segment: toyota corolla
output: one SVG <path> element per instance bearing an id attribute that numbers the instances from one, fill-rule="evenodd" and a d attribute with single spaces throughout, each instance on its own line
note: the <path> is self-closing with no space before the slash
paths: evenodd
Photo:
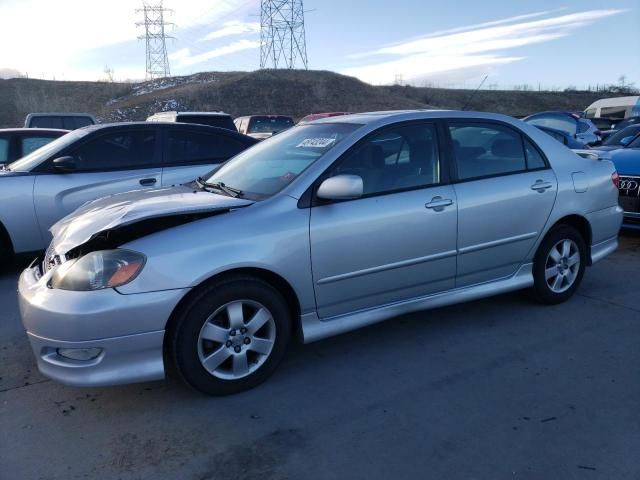
<path id="1" fill-rule="evenodd" d="M 526 288 L 540 303 L 553 304 L 567 300 L 578 288 L 586 268 L 616 250 L 623 209 L 618 206 L 617 174 L 611 162 L 583 159 L 535 127 L 503 115 L 465 112 L 424 111 L 371 113 L 330 118 L 295 127 L 244 152 L 206 178 L 182 186 L 119 194 L 89 203 L 56 224 L 47 254 L 23 272 L 19 284 L 21 315 L 42 373 L 63 383 L 82 386 L 110 385 L 162 379 L 171 364 L 186 383 L 207 394 L 224 395 L 252 388 L 270 376 L 281 361 L 292 337 L 308 343 L 408 313 Z"/>

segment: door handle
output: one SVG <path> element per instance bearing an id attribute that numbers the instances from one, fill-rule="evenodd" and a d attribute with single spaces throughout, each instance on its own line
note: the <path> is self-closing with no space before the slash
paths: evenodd
<path id="1" fill-rule="evenodd" d="M 442 211 L 445 207 L 453 205 L 453 200 L 442 198 L 444 197 L 436 196 L 431 201 L 424 206 L 428 209 L 431 209 L 437 211 Z"/>
<path id="2" fill-rule="evenodd" d="M 157 179 L 153 178 L 147 178 L 145 179 L 141 179 L 139 182 L 141 186 L 152 186 L 156 184 L 157 183 Z"/>
<path id="3" fill-rule="evenodd" d="M 548 182 L 545 182 L 541 180 L 537 180 L 536 183 L 531 186 L 531 189 L 540 193 L 544 193 L 545 191 L 550 189 L 553 188 L 553 184 Z"/>

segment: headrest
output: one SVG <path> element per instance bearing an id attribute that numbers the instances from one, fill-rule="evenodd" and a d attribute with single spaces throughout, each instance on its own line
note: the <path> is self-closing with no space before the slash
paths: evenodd
<path id="1" fill-rule="evenodd" d="M 501 157 L 507 157 L 509 158 L 520 157 L 524 155 L 521 144 L 514 139 L 501 139 L 497 140 L 492 144 L 491 151 L 494 156 Z"/>
<path id="2" fill-rule="evenodd" d="M 432 161 L 433 155 L 433 142 L 426 140 L 416 142 L 411 145 L 410 154 L 410 161 L 412 164 L 423 165 L 428 164 Z"/>
<path id="3" fill-rule="evenodd" d="M 385 164 L 384 153 L 383 147 L 379 145 L 367 145 L 362 152 L 363 163 L 365 167 L 370 168 L 376 169 L 380 169 L 384 168 Z"/>

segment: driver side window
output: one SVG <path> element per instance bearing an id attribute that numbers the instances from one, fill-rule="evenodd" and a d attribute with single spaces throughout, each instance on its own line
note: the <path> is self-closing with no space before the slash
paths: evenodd
<path id="1" fill-rule="evenodd" d="M 360 176 L 363 181 L 364 195 L 376 195 L 430 186 L 440 183 L 440 162 L 436 127 L 432 124 L 421 123 L 391 128 L 372 136 L 337 162 L 332 168 L 329 176 L 348 174 Z"/>

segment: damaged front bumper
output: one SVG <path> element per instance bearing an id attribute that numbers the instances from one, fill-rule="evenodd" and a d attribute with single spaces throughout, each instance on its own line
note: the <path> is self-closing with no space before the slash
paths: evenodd
<path id="1" fill-rule="evenodd" d="M 19 281 L 19 301 L 21 317 L 35 354 L 39 370 L 45 375 L 64 384 L 79 386 L 103 386 L 164 379 L 163 344 L 166 324 L 175 307 L 188 289 L 174 290 L 125 295 L 111 289 L 87 292 L 79 292 L 51 289 L 48 285 L 51 272 L 42 273 L 38 266 L 31 266 L 23 272 Z"/>

